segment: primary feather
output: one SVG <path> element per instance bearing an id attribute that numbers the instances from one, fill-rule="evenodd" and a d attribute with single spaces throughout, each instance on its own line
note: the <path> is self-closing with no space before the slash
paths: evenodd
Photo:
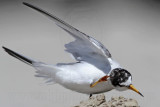
<path id="1" fill-rule="evenodd" d="M 65 45 L 66 51 L 72 54 L 77 61 L 84 61 L 89 63 L 95 66 L 99 69 L 105 72 L 105 73 L 109 73 L 109 72 L 111 69 L 110 62 L 109 64 L 108 58 L 112 57 L 111 56 L 110 52 L 107 50 L 103 44 L 91 37 L 83 33 L 77 29 L 67 23 L 63 21 L 57 17 L 37 7 L 27 3 L 22 3 L 25 5 L 31 8 L 36 10 L 41 13 L 45 15 L 54 21 L 59 27 L 63 29 L 76 39 L 73 41 Z"/>

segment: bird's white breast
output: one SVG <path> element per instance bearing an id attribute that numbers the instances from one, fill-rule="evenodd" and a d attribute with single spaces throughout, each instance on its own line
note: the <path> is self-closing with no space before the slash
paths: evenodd
<path id="1" fill-rule="evenodd" d="M 80 62 L 82 63 L 77 63 L 73 65 L 65 65 L 59 66 L 60 72 L 57 72 L 56 77 L 56 82 L 69 89 L 82 93 L 88 93 L 86 94 L 94 93 L 98 93 L 108 91 L 112 89 L 113 87 L 111 86 L 109 81 L 107 82 L 103 82 L 96 85 L 96 86 L 92 88 L 91 89 L 90 84 L 98 80 L 102 77 L 106 75 L 104 72 L 98 69 L 94 66 L 90 64 L 85 62 Z"/>

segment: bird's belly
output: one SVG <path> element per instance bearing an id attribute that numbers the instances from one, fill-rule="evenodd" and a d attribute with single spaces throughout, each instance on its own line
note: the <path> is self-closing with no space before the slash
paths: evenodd
<path id="1" fill-rule="evenodd" d="M 113 88 L 109 82 L 105 82 L 99 83 L 94 87 L 91 88 L 89 83 L 85 82 L 87 83 L 82 82 L 84 83 L 78 83 L 80 84 L 74 83 L 66 83 L 61 86 L 63 86 L 68 89 L 81 93 L 90 94 L 96 94 L 109 91 L 113 89 Z"/>
<path id="2" fill-rule="evenodd" d="M 91 88 L 90 85 L 90 84 L 95 82 L 101 78 L 106 75 L 104 72 L 98 69 L 92 65 L 84 62 L 85 63 L 80 63 L 76 64 L 73 66 L 68 65 L 60 67 L 61 71 L 56 73 L 56 82 L 68 89 L 82 93 L 90 94 L 93 93 L 99 93 L 108 91 L 112 89 L 113 89 L 112 86 L 109 81 L 98 83 L 95 87 Z"/>

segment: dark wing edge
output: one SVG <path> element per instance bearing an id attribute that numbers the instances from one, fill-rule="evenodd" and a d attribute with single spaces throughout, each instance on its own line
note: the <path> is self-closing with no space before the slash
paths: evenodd
<path id="1" fill-rule="evenodd" d="M 57 25 L 70 34 L 75 38 L 77 39 L 78 38 L 80 40 L 87 40 L 87 41 L 92 43 L 92 45 L 94 45 L 99 49 L 101 50 L 104 55 L 104 56 L 109 57 L 111 57 L 111 55 L 109 51 L 105 47 L 102 43 L 96 40 L 92 37 L 89 36 L 75 28 L 62 20 L 55 16 L 47 12 L 46 11 L 39 8 L 31 4 L 24 2 L 23 3 L 23 4 L 43 14 L 51 19 L 55 21 L 56 25 Z"/>
<path id="2" fill-rule="evenodd" d="M 105 48 L 103 44 L 91 37 L 80 31 L 62 20 L 55 16 L 33 5 L 24 2 L 23 4 L 39 12 L 53 20 L 56 24 L 57 25 L 68 33 L 75 38 L 75 41 L 73 41 L 67 44 L 65 44 L 65 47 L 67 52 L 72 54 L 77 61 L 84 61 L 89 63 L 95 66 L 107 74 L 110 71 L 111 67 L 109 60 L 107 59 L 111 57 L 111 56 L 110 52 Z"/>
<path id="3" fill-rule="evenodd" d="M 36 62 L 38 62 L 32 59 L 22 55 L 7 48 L 3 46 L 1 47 L 10 55 L 14 57 L 27 64 L 33 66 L 34 63 Z"/>

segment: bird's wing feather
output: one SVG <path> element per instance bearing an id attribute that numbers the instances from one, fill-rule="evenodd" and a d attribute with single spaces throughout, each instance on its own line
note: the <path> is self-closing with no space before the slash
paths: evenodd
<path id="1" fill-rule="evenodd" d="M 75 38 L 75 41 L 73 41 L 65 45 L 66 49 L 66 51 L 72 54 L 77 61 L 84 61 L 89 63 L 106 72 L 107 74 L 110 71 L 111 67 L 109 62 L 107 58 L 110 58 L 111 56 L 110 52 L 105 48 L 103 44 L 91 37 L 85 34 L 67 23 L 55 16 L 37 7 L 27 3 L 22 3 L 25 5 L 33 9 L 34 9 L 50 18 L 54 21 L 55 21 L 56 25 L 57 25 L 61 28 L 67 32 Z"/>

